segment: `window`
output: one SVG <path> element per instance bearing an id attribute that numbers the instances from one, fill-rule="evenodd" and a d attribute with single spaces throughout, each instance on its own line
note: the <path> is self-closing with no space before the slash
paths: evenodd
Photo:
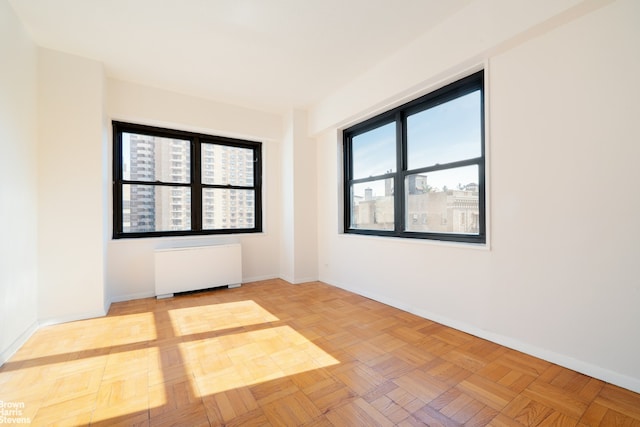
<path id="1" fill-rule="evenodd" d="M 262 232 L 261 215 L 261 143 L 113 121 L 114 150 L 114 231 L 113 238 L 213 234 Z M 231 203 L 225 202 L 232 195 Z"/>
<path id="2" fill-rule="evenodd" d="M 485 213 L 484 93 L 484 72 L 480 71 L 427 95 L 344 130 L 344 178 L 345 233 L 482 243 L 486 242 Z"/>

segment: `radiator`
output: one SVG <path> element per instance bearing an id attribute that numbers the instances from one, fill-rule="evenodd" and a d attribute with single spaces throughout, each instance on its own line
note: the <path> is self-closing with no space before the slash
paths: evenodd
<path id="1" fill-rule="evenodd" d="M 155 250 L 155 293 L 158 298 L 171 297 L 175 293 L 225 286 L 232 287 L 240 286 L 242 279 L 241 244 L 227 244 L 210 246 L 164 249 Z"/>

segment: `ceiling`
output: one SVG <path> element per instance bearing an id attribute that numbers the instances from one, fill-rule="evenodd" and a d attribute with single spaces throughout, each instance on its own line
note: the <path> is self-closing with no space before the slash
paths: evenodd
<path id="1" fill-rule="evenodd" d="M 114 78 L 266 111 L 282 112 L 292 108 L 307 108 L 461 9 L 473 0 L 106 0 L 9 0 L 34 42 L 40 46 L 97 60 L 104 64 L 107 75 Z"/>

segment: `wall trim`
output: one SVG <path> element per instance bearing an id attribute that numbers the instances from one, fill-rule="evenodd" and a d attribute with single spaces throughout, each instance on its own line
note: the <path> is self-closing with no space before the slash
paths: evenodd
<path id="1" fill-rule="evenodd" d="M 142 292 L 130 294 L 126 294 L 112 297 L 110 299 L 110 304 L 115 303 L 128 301 L 155 297 L 156 295 L 154 291 L 149 291 L 145 292 Z"/>
<path id="2" fill-rule="evenodd" d="M 424 318 L 509 348 L 538 358 L 629 390 L 640 394 L 640 379 L 635 378 L 580 360 L 526 343 L 513 338 L 478 328 L 470 324 L 452 319 L 402 303 L 392 298 L 382 296 L 357 287 L 322 280 L 323 282 L 408 312 Z"/>
<path id="3" fill-rule="evenodd" d="M 306 283 L 315 282 L 319 280 L 317 276 L 312 276 L 310 277 L 296 278 L 295 281 L 291 281 L 292 284 L 297 285 Z"/>
<path id="4" fill-rule="evenodd" d="M 11 358 L 27 341 L 39 328 L 38 321 L 34 321 L 31 325 L 26 328 L 4 351 L 0 352 L 0 367 Z"/>
<path id="5" fill-rule="evenodd" d="M 156 297 L 155 291 L 147 291 L 145 292 L 141 292 L 129 294 L 124 294 L 111 297 L 109 301 L 109 305 L 115 303 L 135 300 L 139 299 L 152 298 Z M 242 284 L 261 281 L 266 280 L 270 280 L 280 278 L 280 276 L 276 275 L 264 275 L 262 276 L 256 276 L 245 278 L 243 276 Z M 108 307 L 106 311 L 108 314 Z"/>
<path id="6" fill-rule="evenodd" d="M 277 274 L 273 274 L 271 275 L 265 275 L 246 277 L 243 276 L 242 284 L 246 284 L 254 282 L 258 282 L 261 281 L 278 279 L 282 277 L 282 276 Z"/>
<path id="7" fill-rule="evenodd" d="M 59 324 L 82 320 L 86 320 L 94 318 L 103 317 L 107 315 L 107 312 L 103 309 L 101 310 L 93 311 L 84 313 L 58 317 L 52 317 L 40 320 L 39 323 L 38 328 Z"/>

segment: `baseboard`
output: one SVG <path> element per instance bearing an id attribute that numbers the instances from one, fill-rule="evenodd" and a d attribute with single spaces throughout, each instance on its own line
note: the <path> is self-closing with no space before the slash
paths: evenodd
<path id="1" fill-rule="evenodd" d="M 8 348 L 1 352 L 0 353 L 0 367 L 13 356 L 39 328 L 38 322 L 34 321 L 14 342 L 10 344 Z"/>
<path id="2" fill-rule="evenodd" d="M 244 284 L 247 283 L 263 281 L 268 280 L 272 280 L 280 278 L 280 276 L 278 275 L 263 275 L 261 276 L 260 276 L 243 277 L 242 283 Z"/>
<path id="3" fill-rule="evenodd" d="M 131 294 L 121 295 L 110 298 L 110 302 L 113 303 L 128 301 L 147 298 L 151 298 L 156 296 L 155 292 L 151 291 L 153 292 L 143 292 Z"/>
<path id="4" fill-rule="evenodd" d="M 108 314 L 110 309 L 110 307 L 113 301 L 109 298 L 105 298 L 104 304 L 104 308 L 103 308 L 105 313 Z"/>
<path id="5" fill-rule="evenodd" d="M 460 327 L 450 326 L 471 334 L 541 359 L 564 367 L 589 376 L 621 387 L 640 394 L 640 380 L 635 378 L 624 375 L 568 356 L 547 350 L 507 337 L 502 336 L 484 331 L 484 336 L 479 335 L 482 331 L 474 332 L 475 328 L 469 328 L 469 330 L 465 330 Z M 443 321 L 438 323 L 446 324 Z"/>
<path id="6" fill-rule="evenodd" d="M 41 327 L 76 321 L 89 319 L 106 316 L 107 312 L 103 310 L 89 312 L 59 317 L 52 317 L 43 319 L 39 321 L 39 327 Z"/>
<path id="7" fill-rule="evenodd" d="M 115 303 L 147 298 L 152 298 L 156 297 L 155 291 L 146 291 L 148 292 L 143 292 L 114 296 L 109 299 L 110 304 Z M 246 283 L 277 279 L 280 276 L 274 275 L 265 275 L 261 276 L 243 277 L 242 284 Z M 108 308 L 106 311 L 108 312 Z"/>
<path id="8" fill-rule="evenodd" d="M 308 277 L 304 278 L 298 278 L 293 282 L 291 282 L 291 283 L 296 285 L 306 283 L 314 282 L 318 281 L 318 277 Z"/>
<path id="9" fill-rule="evenodd" d="M 275 278 L 279 278 L 291 284 L 295 284 L 296 285 L 304 283 L 314 282 L 319 280 L 318 277 L 314 276 L 315 277 L 309 277 L 297 278 L 282 274 Z"/>
<path id="10" fill-rule="evenodd" d="M 287 282 L 291 284 L 293 284 L 293 279 L 291 276 L 283 274 L 281 274 L 276 277 Z"/>
<path id="11" fill-rule="evenodd" d="M 332 282 L 325 282 L 331 285 L 344 289 L 388 305 L 455 329 L 538 358 L 615 385 L 640 394 L 640 379 L 635 378 L 613 371 L 561 354 L 534 346 L 516 339 L 480 329 L 472 325 L 445 317 L 425 310 L 419 309 L 396 300 L 386 297 L 355 287 Z"/>
<path id="12" fill-rule="evenodd" d="M 115 296 L 110 298 L 110 304 L 115 303 L 147 298 L 152 298 L 156 297 L 155 291 L 149 291 L 145 292 L 142 292 Z M 274 275 L 265 275 L 261 276 L 243 277 L 242 284 L 246 283 L 277 279 L 280 276 Z M 106 311 L 108 312 L 108 308 Z"/>

